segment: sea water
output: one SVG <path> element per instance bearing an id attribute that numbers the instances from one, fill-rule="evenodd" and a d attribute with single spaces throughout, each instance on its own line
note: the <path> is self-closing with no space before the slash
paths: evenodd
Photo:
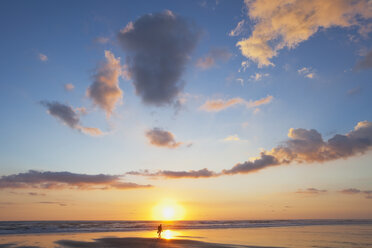
<path id="1" fill-rule="evenodd" d="M 246 220 L 242 221 L 179 221 L 162 223 L 168 239 L 189 239 L 215 243 L 254 246 L 286 247 L 291 248 L 299 247 L 310 248 L 357 248 L 372 247 L 372 220 Z M 0 222 L 0 247 L 59 247 L 55 242 L 59 240 L 65 240 L 88 241 L 105 237 L 156 237 L 156 227 L 161 222 L 149 221 L 34 221 L 32 222 Z"/>

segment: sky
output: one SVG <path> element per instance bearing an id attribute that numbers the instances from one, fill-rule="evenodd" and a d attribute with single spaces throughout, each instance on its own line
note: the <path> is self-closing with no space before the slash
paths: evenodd
<path id="1" fill-rule="evenodd" d="M 0 97 L 0 220 L 139 220 L 172 219 L 251 219 L 372 218 L 372 111 L 372 45 L 372 2 L 367 0 L 342 0 L 328 1 L 285 0 L 273 2 L 268 0 L 120 1 L 6 1 L 0 7 L 1 52 Z M 172 216 L 164 216 L 163 209 L 172 209 Z"/>

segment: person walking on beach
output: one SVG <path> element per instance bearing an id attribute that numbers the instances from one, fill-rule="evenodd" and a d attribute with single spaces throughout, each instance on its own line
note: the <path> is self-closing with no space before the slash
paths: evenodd
<path id="1" fill-rule="evenodd" d="M 161 238 L 162 229 L 162 225 L 161 223 L 158 227 L 158 231 L 157 232 L 158 234 L 158 238 Z"/>

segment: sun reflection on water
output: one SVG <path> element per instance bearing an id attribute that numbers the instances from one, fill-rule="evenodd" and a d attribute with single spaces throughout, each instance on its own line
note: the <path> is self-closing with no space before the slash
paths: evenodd
<path id="1" fill-rule="evenodd" d="M 170 239 L 174 238 L 174 235 L 171 230 L 165 230 L 162 236 L 163 236 L 164 239 Z"/>
<path id="2" fill-rule="evenodd" d="M 161 238 L 169 240 L 172 239 L 174 239 L 181 236 L 182 234 L 180 232 L 167 229 L 168 230 L 163 231 L 161 237 Z"/>

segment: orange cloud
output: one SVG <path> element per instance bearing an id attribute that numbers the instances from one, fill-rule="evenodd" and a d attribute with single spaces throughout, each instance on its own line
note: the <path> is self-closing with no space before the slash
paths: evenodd
<path id="1" fill-rule="evenodd" d="M 241 98 L 234 98 L 227 100 L 219 99 L 206 101 L 200 108 L 202 110 L 210 112 L 216 112 L 221 111 L 234 106 L 237 105 L 244 105 L 248 108 L 252 108 L 256 107 L 270 103 L 273 99 L 273 96 L 268 95 L 268 96 L 255 101 L 247 101 Z"/>
<path id="2" fill-rule="evenodd" d="M 107 116 L 111 115 L 116 105 L 123 97 L 123 93 L 119 86 L 119 78 L 122 74 L 122 68 L 120 64 L 120 58 L 116 58 L 110 51 L 105 51 L 106 62 L 101 65 L 98 69 L 94 77 L 94 81 L 91 86 L 87 90 L 87 96 L 92 99 L 92 101 L 106 112 Z"/>
<path id="3" fill-rule="evenodd" d="M 274 65 L 270 60 L 277 55 L 278 51 L 286 47 L 290 49 L 295 47 L 300 43 L 307 40 L 321 28 L 340 27 L 346 27 L 355 26 L 359 28 L 359 32 L 364 35 L 371 31 L 372 26 L 361 22 L 362 18 L 366 20 L 372 17 L 371 3 L 367 0 L 358 0 L 354 1 L 346 0 L 336 0 L 332 1 L 316 0 L 309 1 L 303 0 L 283 0 L 279 1 L 263 0 L 244 0 L 248 10 L 248 16 L 256 23 L 253 29 L 251 36 L 238 42 L 237 45 L 244 56 L 257 63 L 259 67 Z"/>
<path id="4" fill-rule="evenodd" d="M 146 132 L 146 136 L 148 139 L 151 145 L 159 147 L 174 148 L 176 148 L 183 144 L 182 142 L 176 142 L 174 135 L 171 132 L 163 130 L 159 128 L 154 128 Z"/>

